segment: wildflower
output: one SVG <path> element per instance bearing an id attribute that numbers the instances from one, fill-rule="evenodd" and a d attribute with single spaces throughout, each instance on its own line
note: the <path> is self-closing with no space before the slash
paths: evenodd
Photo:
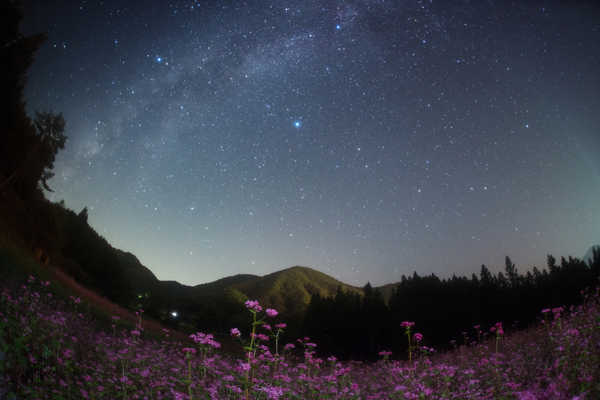
<path id="1" fill-rule="evenodd" d="M 423 338 L 423 335 L 420 333 L 415 333 L 414 336 L 415 341 L 417 342 L 421 342 Z"/>
<path id="2" fill-rule="evenodd" d="M 403 321 L 401 324 L 402 328 L 403 327 L 409 328 L 415 325 L 415 322 L 407 321 Z"/>
<path id="3" fill-rule="evenodd" d="M 242 362 L 241 361 L 240 366 L 243 371 L 247 371 L 250 370 L 250 365 L 251 364 Z"/>
<path id="4" fill-rule="evenodd" d="M 286 323 L 278 323 L 280 324 L 276 324 L 275 327 L 275 328 L 282 329 L 286 328 L 287 327 Z"/>
<path id="5" fill-rule="evenodd" d="M 577 329 L 573 328 L 572 329 L 568 329 L 567 332 L 568 335 L 577 336 L 579 335 L 579 331 Z"/>
<path id="6" fill-rule="evenodd" d="M 548 308 L 546 308 L 540 311 L 545 314 L 550 312 L 551 310 Z"/>
<path id="7" fill-rule="evenodd" d="M 272 329 L 271 325 L 265 323 L 265 324 L 262 325 L 262 329 L 263 328 L 266 330 L 271 331 Z"/>
<path id="8" fill-rule="evenodd" d="M 266 335 L 261 333 L 257 334 L 256 336 L 259 340 L 268 341 L 269 339 L 270 338 Z"/>
<path id="9" fill-rule="evenodd" d="M 140 331 L 138 330 L 132 330 L 130 333 L 135 336 L 140 336 Z"/>
<path id="10" fill-rule="evenodd" d="M 290 350 L 295 348 L 295 345 L 293 343 L 289 343 L 284 346 L 284 350 Z"/>
<path id="11" fill-rule="evenodd" d="M 241 334 L 241 333 L 238 328 L 231 328 L 230 333 L 231 336 L 235 337 L 239 337 Z"/>
<path id="12" fill-rule="evenodd" d="M 266 310 L 266 314 L 270 317 L 274 317 L 278 315 L 278 311 L 274 310 L 276 309 L 267 308 Z"/>
<path id="13" fill-rule="evenodd" d="M 258 312 L 262 311 L 262 307 L 259 303 L 258 300 L 247 300 L 245 303 L 246 308 L 247 308 L 251 311 Z"/>
<path id="14" fill-rule="evenodd" d="M 386 357 L 390 356 L 392 353 L 391 351 L 387 351 L 383 350 L 385 351 L 380 351 L 378 354 L 379 356 Z"/>
<path id="15" fill-rule="evenodd" d="M 187 347 L 188 348 L 183 348 L 182 351 L 187 354 L 194 354 L 196 353 L 196 349 L 195 348 L 191 348 Z"/>

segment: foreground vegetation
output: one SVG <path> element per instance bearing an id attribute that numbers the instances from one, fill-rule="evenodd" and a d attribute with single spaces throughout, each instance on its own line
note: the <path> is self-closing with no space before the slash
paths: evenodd
<path id="1" fill-rule="evenodd" d="M 220 352 L 220 344 L 212 335 L 199 332 L 190 336 L 187 342 L 172 340 L 167 330 L 162 338 L 151 337 L 143 329 L 144 321 L 141 309 L 136 326 L 126 326 L 116 317 L 107 325 L 100 325 L 97 319 L 84 311 L 85 307 L 78 297 L 58 297 L 53 291 L 53 283 L 32 276 L 20 285 L 4 286 L 0 297 L 0 389 L 0 398 L 99 399 L 139 398 L 164 399 L 417 399 L 589 399 L 600 397 L 600 292 L 583 293 L 584 303 L 578 307 L 544 309 L 535 328 L 505 336 L 501 322 L 489 327 L 474 326 L 470 330 L 470 344 L 437 356 L 413 322 L 405 321 L 397 328 L 398 340 L 406 343 L 407 352 L 402 354 L 379 353 L 382 359 L 375 363 L 341 362 L 332 357 L 318 357 L 317 345 L 306 337 L 283 345 L 285 326 L 275 309 L 264 309 L 257 301 L 246 301 L 249 326 L 232 328 L 230 334 L 244 349 L 237 358 Z"/>

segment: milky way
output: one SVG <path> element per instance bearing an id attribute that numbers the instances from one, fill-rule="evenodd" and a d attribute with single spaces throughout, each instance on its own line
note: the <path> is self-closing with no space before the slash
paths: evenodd
<path id="1" fill-rule="evenodd" d="M 90 224 L 115 246 L 134 253 L 160 278 L 195 284 L 238 273 L 263 274 L 294 265 L 310 266 L 351 284 L 380 284 L 399 280 L 402 274 L 472 274 L 484 263 L 496 271 L 509 254 L 521 270 L 544 265 L 546 254 L 582 256 L 590 245 L 600 240 L 600 6 L 585 2 L 529 1 L 220 1 L 58 1 L 26 1 L 24 32 L 49 32 L 31 70 L 26 93 L 29 109 L 62 111 L 66 119 L 69 142 L 58 158 L 51 197 L 78 211 L 87 205 Z"/>

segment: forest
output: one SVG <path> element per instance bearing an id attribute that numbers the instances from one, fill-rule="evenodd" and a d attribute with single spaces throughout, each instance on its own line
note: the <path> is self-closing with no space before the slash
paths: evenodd
<path id="1" fill-rule="evenodd" d="M 505 260 L 505 271 L 494 274 L 483 264 L 479 275 L 473 274 L 470 278 L 453 276 L 448 279 L 441 279 L 434 275 L 420 276 L 416 273 L 409 277 L 403 276 L 386 303 L 380 290 L 368 284 L 364 287 L 364 296 L 340 291 L 332 298 L 313 297 L 307 310 L 303 328 L 305 334 L 316 339 L 325 352 L 330 352 L 344 358 L 371 359 L 380 351 L 389 349 L 396 353 L 407 344 L 397 339 L 404 334 L 401 321 L 415 321 L 415 331 L 423 335 L 424 345 L 441 350 L 468 344 L 476 340 L 498 321 L 502 321 L 508 331 L 522 329 L 534 324 L 542 309 L 549 306 L 556 307 L 581 303 L 583 290 L 597 285 L 600 274 L 600 253 L 596 249 L 592 262 L 588 263 L 576 258 L 561 258 L 560 263 L 552 256 L 548 256 L 546 269 L 535 268 L 521 274 L 508 256 Z"/>

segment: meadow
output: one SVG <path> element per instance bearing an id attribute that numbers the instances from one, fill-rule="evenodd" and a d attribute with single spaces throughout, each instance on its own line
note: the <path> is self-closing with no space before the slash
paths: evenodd
<path id="1" fill-rule="evenodd" d="M 256 301 L 247 301 L 248 326 L 232 327 L 228 340 L 240 345 L 237 357 L 222 350 L 219 340 L 209 333 L 197 332 L 184 341 L 176 339 L 172 332 L 152 333 L 144 330 L 143 310 L 138 310 L 138 322 L 133 327 L 116 316 L 104 321 L 95 314 L 89 313 L 80 298 L 57 295 L 52 282 L 32 276 L 20 284 L 4 285 L 0 297 L 0 398 L 13 399 L 520 399 L 600 399 L 600 290 L 582 292 L 582 305 L 540 310 L 539 323 L 526 330 L 506 334 L 502 322 L 489 326 L 465 327 L 464 339 L 466 344 L 447 352 L 437 354 L 413 322 L 407 320 L 398 327 L 398 340 L 405 343 L 406 353 L 380 352 L 380 360 L 373 363 L 355 361 L 341 362 L 332 356 L 319 354 L 318 345 L 307 338 L 290 339 L 285 336 L 286 324 L 275 309 L 265 308 Z"/>

